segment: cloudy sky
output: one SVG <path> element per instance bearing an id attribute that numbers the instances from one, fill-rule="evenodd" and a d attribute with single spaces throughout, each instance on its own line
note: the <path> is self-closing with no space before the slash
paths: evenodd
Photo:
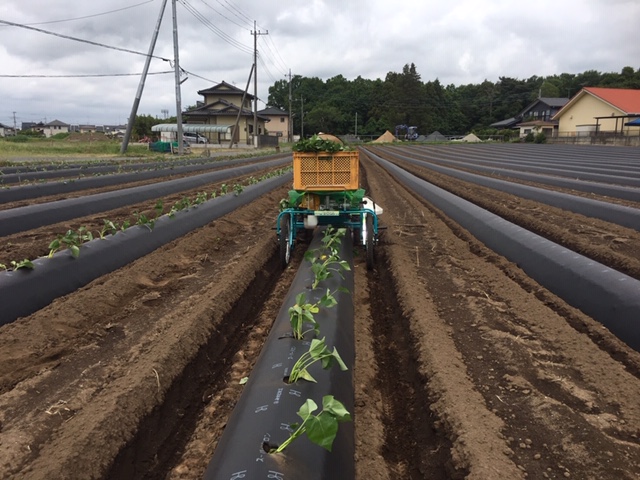
<path id="1" fill-rule="evenodd" d="M 264 108 L 270 86 L 290 73 L 325 80 L 340 74 L 347 78 L 384 79 L 388 72 L 401 72 L 403 65 L 414 63 L 423 81 L 439 79 L 441 83 L 458 85 L 498 80 L 500 76 L 524 79 L 534 75 L 541 76 L 597 70 L 601 72 L 620 72 L 625 65 L 640 69 L 640 44 L 637 40 L 640 5 L 639 0 L 538 0 L 532 3 L 509 0 L 419 0 L 408 2 L 380 0 L 177 0 L 179 64 L 187 73 L 180 88 L 183 108 L 203 99 L 196 93 L 223 80 L 244 89 L 253 62 L 254 20 L 257 24 L 258 68 L 258 108 Z M 11 126 L 15 123 L 59 120 L 71 124 L 123 124 L 129 116 L 161 6 L 163 0 L 1 0 L 0 5 L 0 123 Z M 172 1 L 167 3 L 153 59 L 137 113 L 159 117 L 176 114 L 176 90 L 173 69 Z"/>

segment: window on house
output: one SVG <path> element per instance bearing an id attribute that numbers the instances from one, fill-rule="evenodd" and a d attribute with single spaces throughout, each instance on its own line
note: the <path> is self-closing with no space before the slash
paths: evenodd
<path id="1" fill-rule="evenodd" d="M 281 117 L 280 120 L 281 123 L 284 123 L 285 122 L 285 118 L 283 117 Z"/>

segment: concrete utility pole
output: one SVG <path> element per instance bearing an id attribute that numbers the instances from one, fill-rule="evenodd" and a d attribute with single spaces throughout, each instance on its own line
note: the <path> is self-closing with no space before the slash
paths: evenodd
<path id="1" fill-rule="evenodd" d="M 303 97 L 300 97 L 301 103 L 301 141 L 304 137 L 304 101 Z"/>
<path id="2" fill-rule="evenodd" d="M 258 134 L 257 111 L 257 103 L 258 99 L 257 92 L 257 39 L 258 35 L 268 35 L 268 31 L 264 32 L 264 33 L 256 30 L 256 21 L 254 21 L 254 29 L 251 33 L 254 37 L 254 112 L 253 125 L 254 145 L 257 149 L 258 145 Z"/>
<path id="3" fill-rule="evenodd" d="M 126 152 L 136 117 L 146 78 L 157 39 L 165 9 L 167 0 L 163 0 L 160 11 L 152 37 L 141 78 L 128 121 L 126 130 L 121 147 L 121 155 Z"/>
<path id="4" fill-rule="evenodd" d="M 289 68 L 289 109 L 288 107 L 289 113 L 289 119 L 288 138 L 288 142 L 292 143 L 293 141 L 293 135 L 292 112 L 292 86 L 291 75 L 291 71 Z"/>
<path id="5" fill-rule="evenodd" d="M 183 139 L 182 119 L 181 110 L 181 105 L 180 74 L 179 59 L 178 36 L 177 21 L 176 0 L 172 0 L 173 31 L 174 49 L 175 77 L 177 125 L 178 154 L 182 156 L 184 152 Z"/>
<path id="6" fill-rule="evenodd" d="M 236 137 L 236 132 L 239 139 L 239 131 L 238 133 L 240 117 L 243 110 L 242 106 L 244 103 L 250 84 L 253 73 L 254 66 L 252 66 L 248 79 L 246 87 L 245 87 L 241 101 L 241 103 L 232 132 L 229 148 L 232 149 L 234 141 Z"/>

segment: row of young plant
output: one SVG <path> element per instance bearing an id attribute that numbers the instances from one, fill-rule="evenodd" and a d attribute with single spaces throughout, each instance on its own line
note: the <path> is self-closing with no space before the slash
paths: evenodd
<path id="1" fill-rule="evenodd" d="M 108 219 L 104 219 L 102 228 L 94 233 L 86 227 L 82 226 L 75 230 L 71 229 L 64 234 L 58 234 L 56 238 L 50 242 L 48 248 L 49 252 L 48 257 L 52 257 L 57 251 L 68 249 L 74 258 L 80 257 L 80 245 L 98 238 L 104 239 L 109 235 L 113 235 L 132 226 L 144 226 L 152 230 L 158 218 L 163 215 L 164 205 L 163 200 L 158 200 L 153 208 L 155 215 L 151 216 L 143 212 L 133 212 L 135 221 L 126 220 L 121 224 Z M 270 178 L 283 175 L 288 172 L 291 168 L 283 168 L 266 173 L 260 177 L 250 176 L 244 183 L 222 184 L 219 190 L 214 190 L 210 193 L 206 191 L 199 192 L 192 198 L 185 196 L 175 203 L 166 215 L 172 218 L 180 211 L 196 208 L 201 204 L 214 198 L 232 193 L 236 196 L 240 195 L 244 190 L 245 186 L 251 186 Z M 27 258 L 19 261 L 11 260 L 8 265 L 0 262 L 0 270 L 34 269 L 34 263 Z"/>
<path id="2" fill-rule="evenodd" d="M 168 162 L 147 161 L 148 166 L 143 164 L 136 164 L 132 165 L 120 162 L 93 165 L 89 164 L 75 165 L 69 165 L 61 164 L 56 166 L 59 168 L 52 168 L 48 169 L 28 166 L 19 173 L 5 173 L 0 168 L 0 189 L 9 189 L 16 186 L 23 186 L 47 183 L 51 181 L 62 183 L 72 183 L 80 179 L 122 174 L 132 174 L 168 170 L 186 166 L 202 165 L 205 167 L 215 167 L 215 164 L 227 160 L 249 158 L 255 157 L 255 155 L 245 154 L 247 155 L 237 155 L 226 157 L 221 157 L 213 161 L 209 158 L 203 158 L 195 160 L 176 161 Z M 5 175 L 16 175 L 32 173 L 40 173 L 52 172 L 65 169 L 74 169 L 79 170 L 78 174 L 71 177 L 58 178 L 23 179 L 15 183 L 5 183 Z M 101 172 L 84 173 L 84 171 L 96 168 L 107 168 L 108 170 Z"/>
<path id="3" fill-rule="evenodd" d="M 172 171 L 177 168 L 188 166 L 185 164 L 177 164 L 175 165 L 157 165 L 153 167 L 146 168 L 128 169 L 119 166 L 115 170 L 100 172 L 94 172 L 90 174 L 80 173 L 71 177 L 28 179 L 22 179 L 14 183 L 5 183 L 3 175 L 0 175 L 0 189 L 6 190 L 20 186 L 38 185 L 47 184 L 52 182 L 60 184 L 73 184 L 77 181 L 88 178 L 96 178 L 106 176 L 129 174 L 138 174 L 150 172 Z M 205 165 L 203 164 L 202 168 L 197 169 L 214 168 L 213 164 Z"/>
<path id="4" fill-rule="evenodd" d="M 322 308 L 332 308 L 338 304 L 335 296 L 338 292 L 351 293 L 345 287 L 338 287 L 335 291 L 327 290 L 318 301 L 312 303 L 305 292 L 299 293 L 296 297 L 295 303 L 288 311 L 292 332 L 292 337 L 297 340 L 304 340 L 306 335 L 314 335 L 307 350 L 294 364 L 287 380 L 291 384 L 301 381 L 317 382 L 308 369 L 314 364 L 320 362 L 321 367 L 326 370 L 336 365 L 344 372 L 348 369 L 335 347 L 331 349 L 325 342 L 325 337 L 320 338 L 321 326 L 315 317 Z M 351 421 L 351 416 L 343 404 L 331 395 L 325 395 L 322 400 L 322 410 L 316 414 L 318 406 L 313 399 L 307 398 L 297 413 L 303 422 L 290 425 L 290 437 L 278 446 L 264 445 L 265 450 L 272 454 L 280 453 L 296 439 L 306 434 L 310 441 L 330 451 L 338 431 L 338 423 Z M 338 248 L 346 232 L 345 228 L 336 229 L 328 227 L 322 239 L 320 247 L 306 252 L 304 260 L 310 262 L 313 275 L 311 290 L 318 288 L 323 281 L 336 274 L 344 278 L 342 272 L 350 269 L 349 263 L 339 257 Z"/>

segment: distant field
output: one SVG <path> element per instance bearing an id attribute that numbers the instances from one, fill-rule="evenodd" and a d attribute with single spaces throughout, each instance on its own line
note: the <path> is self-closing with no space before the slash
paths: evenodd
<path id="1" fill-rule="evenodd" d="M 0 139 L 0 161 L 12 161 L 10 159 L 31 158 L 71 157 L 88 156 L 111 157 L 120 156 L 121 141 L 113 140 L 103 136 L 99 141 L 94 137 L 80 138 L 50 139 L 21 137 L 6 139 Z M 158 153 L 148 151 L 147 144 L 136 144 L 130 143 L 125 156 L 154 156 Z"/>

